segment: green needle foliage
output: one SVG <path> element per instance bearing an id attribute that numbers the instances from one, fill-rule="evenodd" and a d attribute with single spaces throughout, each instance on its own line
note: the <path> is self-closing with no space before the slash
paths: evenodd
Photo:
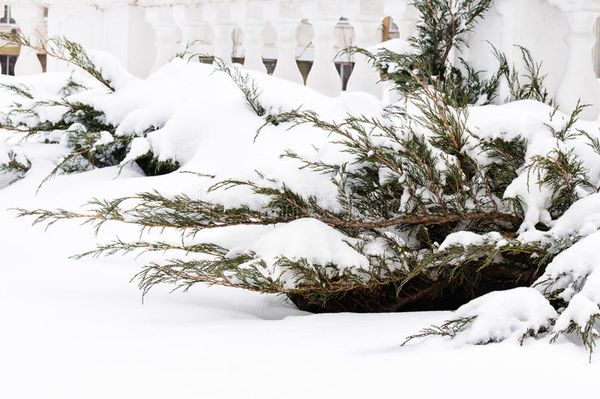
<path id="1" fill-rule="evenodd" d="M 92 60 L 81 44 L 70 40 L 64 37 L 54 37 L 44 41 L 38 42 L 34 42 L 20 32 L 14 31 L 12 32 L 0 32 L 0 41 L 4 42 L 8 45 L 29 48 L 53 58 L 70 63 L 84 70 L 112 92 L 114 92 L 115 88 L 109 79 L 105 77 Z"/>
<path id="2" fill-rule="evenodd" d="M 476 316 L 471 316 L 473 317 L 460 318 L 447 321 L 442 324 L 438 326 L 435 325 L 425 328 L 420 332 L 416 334 L 410 336 L 406 338 L 402 345 L 403 346 L 415 339 L 424 338 L 433 336 L 437 336 L 454 338 L 459 333 L 465 330 L 465 326 L 466 327 L 475 320 Z"/>
<path id="3" fill-rule="evenodd" d="M 264 116 L 266 112 L 259 100 L 260 91 L 253 79 L 251 79 L 247 73 L 241 71 L 240 66 L 229 66 L 219 58 L 215 58 L 213 63 L 218 71 L 222 72 L 228 75 L 241 91 L 247 103 L 258 116 Z"/>
<path id="4" fill-rule="evenodd" d="M 532 157 L 531 162 L 528 166 L 529 171 L 537 175 L 537 179 L 541 186 L 548 186 L 552 191 L 552 202 L 550 210 L 554 215 L 559 215 L 563 213 L 577 200 L 581 198 L 581 193 L 585 192 L 589 193 L 597 191 L 588 178 L 588 172 L 584 167 L 581 161 L 577 159 L 572 149 L 566 150 L 557 147 L 545 156 L 536 156 Z"/>
<path id="5" fill-rule="evenodd" d="M 444 94 L 444 100 L 447 104 L 460 107 L 469 104 L 485 105 L 496 101 L 501 82 L 506 81 L 510 92 L 510 97 L 501 101 L 510 101 L 533 99 L 546 103 L 551 101 L 544 85 L 545 76 L 541 70 L 542 64 L 535 61 L 530 51 L 522 46 L 517 46 L 523 59 L 524 73 L 508 63 L 506 55 L 491 46 L 492 51 L 499 64 L 498 69 L 487 78 L 482 78 L 484 71 L 478 71 L 459 55 L 462 49 L 466 46 L 465 37 L 485 15 L 491 4 L 491 0 L 469 0 L 457 2 L 453 0 L 416 0 L 412 2 L 419 14 L 419 21 L 416 34 L 408 39 L 411 51 L 399 53 L 383 48 L 374 53 L 355 47 L 347 48 L 345 52 L 366 56 L 384 79 L 393 81 L 397 90 L 405 96 L 422 90 L 423 85 L 433 85 Z"/>
<path id="6" fill-rule="evenodd" d="M 398 90 L 403 93 L 410 93 L 421 90 L 423 85 L 436 84 L 447 96 L 446 101 L 458 104 L 472 104 L 481 102 L 481 98 L 486 98 L 486 102 L 490 102 L 494 99 L 502 73 L 500 71 L 489 80 L 481 79 L 481 72 L 475 70 L 465 61 L 459 58 L 459 65 L 453 65 L 452 55 L 455 50 L 460 50 L 465 44 L 465 35 L 474 29 L 478 20 L 482 19 L 490 6 L 492 0 L 468 0 L 460 2 L 460 7 L 455 0 L 416 0 L 413 4 L 419 15 L 416 34 L 408 40 L 412 51 L 405 53 L 398 53 L 385 49 L 380 49 L 375 55 L 361 48 L 349 48 L 348 52 L 366 55 L 385 78 L 394 82 Z"/>
<path id="7" fill-rule="evenodd" d="M 499 74 L 503 75 L 508 83 L 511 96 L 507 101 L 515 101 L 528 99 L 532 99 L 544 103 L 553 103 L 544 84 L 546 76 L 542 72 L 542 63 L 535 61 L 530 51 L 526 48 L 522 46 L 517 46 L 521 54 L 525 69 L 525 73 L 521 74 L 514 66 L 511 67 L 506 60 L 506 56 L 494 49 L 494 54 L 500 63 Z"/>
<path id="8" fill-rule="evenodd" d="M 0 163 L 0 174 L 5 174 L 9 175 L 13 179 L 8 183 L 11 184 L 23 178 L 27 172 L 31 167 L 31 163 L 24 155 L 20 156 L 13 151 L 9 151 L 7 155 L 8 159 L 8 162 Z"/>
<path id="9" fill-rule="evenodd" d="M 591 363 L 591 358 L 596 346 L 597 341 L 600 336 L 596 328 L 597 325 L 600 320 L 600 313 L 591 315 L 584 328 L 572 321 L 566 329 L 555 332 L 550 341 L 554 343 L 560 336 L 573 334 L 577 336 L 589 353 L 589 360 Z"/>
<path id="10" fill-rule="evenodd" d="M 107 122 L 106 114 L 90 105 L 70 99 L 71 95 L 88 89 L 71 78 L 62 90 L 61 98 L 57 100 L 37 100 L 30 88 L 23 84 L 4 84 L 0 88 L 20 98 L 5 114 L 0 115 L 0 129 L 21 135 L 23 140 L 31 140 L 51 144 L 63 144 L 69 153 L 60 159 L 56 166 L 42 183 L 59 173 L 76 173 L 98 168 L 120 165 L 125 159 L 134 135 L 116 135 L 117 126 Z M 82 69 L 113 93 L 116 89 L 81 45 L 63 37 L 55 37 L 39 43 L 34 43 L 18 32 L 0 33 L 0 40 L 15 46 L 28 47 L 74 65 Z M 177 169 L 180 165 L 175 161 L 160 161 L 150 152 L 134 160 L 147 175 L 159 175 L 169 173 Z M 17 178 L 22 177 L 30 165 L 17 165 L 12 158 L 9 163 L 0 164 L 0 172 L 6 173 L 18 169 Z M 63 113 L 58 121 L 50 121 L 41 117 L 52 107 Z"/>
<path id="11" fill-rule="evenodd" d="M 555 216 L 563 213 L 576 201 L 581 198 L 582 193 L 589 194 L 598 190 L 588 179 L 588 170 L 583 166 L 583 162 L 575 155 L 573 149 L 564 145 L 569 141 L 582 136 L 590 136 L 574 128 L 581 113 L 587 106 L 579 102 L 561 129 L 548 126 L 557 141 L 556 147 L 546 155 L 537 155 L 532 157 L 527 167 L 529 174 L 535 174 L 540 186 L 545 186 L 550 188 L 552 192 L 552 203 L 549 211 Z M 594 140 L 589 142 L 593 149 Z"/>
<path id="12" fill-rule="evenodd" d="M 313 111 L 298 109 L 264 115 L 264 128 L 268 125 L 294 127 L 306 124 L 321 130 L 351 156 L 351 161 L 339 165 L 305 159 L 290 150 L 281 155 L 298 160 L 302 169 L 328 176 L 337 188 L 339 209 L 335 211 L 323 207 L 315 197 L 306 197 L 281 182 L 260 174 L 253 181 L 225 180 L 212 185 L 211 191 L 244 186 L 268 201 L 260 210 L 247 205 L 230 207 L 181 195 L 170 197 L 154 192 L 108 201 L 95 200 L 89 206 L 89 212 L 76 213 L 65 210 L 20 210 L 20 216 L 34 216 L 36 223 L 52 223 L 64 219 L 78 218 L 99 228 L 108 221 L 136 224 L 144 230 L 157 229 L 177 230 L 191 243 L 186 245 L 163 242 L 124 242 L 119 240 L 82 255 L 96 256 L 130 252 L 167 251 L 171 259 L 146 265 L 136 277 L 144 295 L 156 284 L 169 283 L 184 290 L 198 283 L 217 284 L 260 292 L 285 294 L 300 308 L 316 312 L 331 311 L 390 311 L 420 309 L 450 309 L 491 290 L 531 284 L 563 246 L 559 243 L 525 243 L 513 238 L 523 220 L 521 206 L 503 198 L 505 186 L 525 165 L 525 143 L 521 140 L 480 140 L 468 130 L 466 107 L 456 108 L 448 104 L 442 87 L 428 84 L 415 77 L 422 90 L 412 95 L 411 100 L 421 112 L 411 115 L 401 108 L 390 107 L 378 118 L 350 115 L 341 121 L 326 121 Z M 334 264 L 313 264 L 307 259 L 290 259 L 281 255 L 272 265 L 251 251 L 241 251 L 194 239 L 204 230 L 236 226 L 267 225 L 291 222 L 302 218 L 315 218 L 354 239 L 353 248 L 368 259 L 369 268 L 342 268 Z M 437 244 L 449 234 L 463 229 L 488 237 L 480 243 L 438 249 Z M 254 93 L 257 89 L 250 77 L 246 76 L 235 83 Z M 375 241 L 384 242 L 386 251 L 374 254 L 365 249 Z M 484 153 L 493 161 L 482 165 L 474 154 Z M 245 96 L 252 109 L 258 105 L 258 97 Z M 503 176 L 504 181 L 492 181 L 489 176 Z M 260 129 L 255 139 L 261 140 Z"/>

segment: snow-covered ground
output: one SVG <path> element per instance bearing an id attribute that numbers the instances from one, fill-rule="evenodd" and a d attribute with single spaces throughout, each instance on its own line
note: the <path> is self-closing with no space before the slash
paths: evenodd
<path id="1" fill-rule="evenodd" d="M 566 341 L 551 345 L 544 341 L 527 340 L 523 348 L 512 342 L 482 346 L 461 345 L 445 340 L 433 339 L 400 347 L 406 335 L 448 318 L 449 312 L 385 314 L 338 314 L 312 315 L 298 311 L 282 297 L 260 295 L 227 288 L 195 286 L 190 292 L 168 294 L 168 287 L 157 288 L 142 302 L 136 285 L 128 282 L 142 260 L 112 258 L 77 261 L 67 259 L 70 255 L 94 247 L 95 238 L 90 228 L 77 228 L 77 222 L 58 223 L 47 231 L 30 225 L 30 220 L 16 218 L 8 208 L 79 204 L 104 192 L 132 191 L 154 179 L 125 173 L 115 180 L 116 168 L 54 178 L 35 196 L 40 177 L 35 174 L 0 191 L 0 398 L 22 399 L 141 398 L 350 398 L 410 396 L 422 398 L 457 397 L 469 398 L 546 397 L 589 397 L 596 390 L 600 361 L 588 362 L 586 350 Z"/>
<path id="2" fill-rule="evenodd" d="M 339 314 L 313 315 L 299 311 L 283 297 L 260 295 L 227 288 L 195 286 L 187 293 L 170 293 L 168 285 L 154 289 L 142 304 L 140 291 L 129 280 L 147 260 L 161 259 L 161 254 L 74 260 L 68 257 L 94 248 L 96 243 L 115 238 L 135 239 L 140 232 L 131 226 L 108 223 L 96 237 L 90 226 L 79 227 L 77 221 L 60 222 L 45 232 L 41 226 L 31 227 L 31 219 L 17 219 L 13 208 L 76 209 L 92 198 L 113 198 L 155 189 L 165 194 L 187 193 L 232 204 L 241 199 L 238 191 L 205 193 L 212 182 L 186 172 L 148 178 L 132 165 L 116 166 L 52 178 L 38 190 L 40 184 L 54 168 L 65 149 L 58 144 L 13 141 L 10 145 L 25 147 L 31 167 L 24 178 L 10 185 L 0 180 L 0 399 L 70 398 L 300 398 L 443 397 L 480 398 L 589 396 L 596 391 L 600 360 L 589 363 L 586 349 L 563 338 L 551 346 L 546 338 L 539 341 L 528 339 L 521 348 L 514 340 L 482 346 L 467 345 L 446 339 L 428 339 L 400 347 L 406 336 L 451 317 L 449 312 L 383 314 Z M 118 82 L 124 86 L 112 95 L 95 89 L 75 97 L 104 110 L 111 123 L 119 125 L 115 137 L 121 133 L 136 134 L 142 153 L 149 147 L 164 160 L 176 158 L 184 170 L 245 179 L 255 176 L 255 169 L 266 170 L 306 195 L 315 194 L 329 206 L 334 206 L 335 188 L 326 176 L 300 171 L 295 161 L 278 157 L 289 146 L 305 155 L 339 161 L 342 155 L 320 130 L 304 126 L 286 134 L 284 127 L 266 129 L 255 143 L 253 134 L 263 121 L 251 112 L 235 86 L 223 76 L 207 73 L 205 65 L 186 66 L 177 60 L 149 81 Z M 529 151 L 545 153 L 555 145 L 546 126 L 549 108 L 542 104 L 529 102 L 471 109 L 471 121 L 492 137 L 515 131 L 539 143 Z M 290 108 L 302 105 L 332 118 L 355 112 L 374 114 L 382 107 L 375 100 L 356 93 L 333 100 L 271 78 L 258 77 L 264 102 Z M 530 229 L 543 218 L 546 196 L 527 193 L 531 197 L 524 226 Z M 589 234 L 598 228 L 590 203 L 584 216 L 567 218 L 550 232 L 558 234 L 566 222 L 575 220 Z M 596 184 L 600 168 L 587 145 L 575 145 Z M 53 80 L 38 77 L 29 82 L 41 91 Z M 524 180 L 513 187 L 516 195 L 527 184 Z M 14 98 L 0 97 L 0 106 L 7 106 Z M 559 274 L 566 265 L 557 262 L 552 270 Z M 142 133 L 152 126 L 157 129 L 144 138 Z M 48 106 L 49 119 L 58 111 Z M 221 96 L 204 95 L 219 89 Z"/>

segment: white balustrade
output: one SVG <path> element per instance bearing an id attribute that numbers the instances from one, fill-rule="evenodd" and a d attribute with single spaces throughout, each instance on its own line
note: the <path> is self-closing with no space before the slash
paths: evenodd
<path id="1" fill-rule="evenodd" d="M 233 30 L 237 31 L 236 56 L 244 58 L 245 68 L 265 73 L 263 54 L 266 42 L 276 50 L 276 63 L 274 75 L 300 84 L 304 82 L 297 63 L 300 53 L 303 61 L 313 62 L 306 84 L 327 95 L 334 96 L 340 94 L 342 83 L 334 63 L 336 43 L 340 17 L 346 17 L 345 32 L 353 32 L 353 44 L 365 48 L 373 48 L 380 40 L 380 27 L 384 16 L 392 16 L 399 29 L 400 37 L 405 39 L 414 33 L 418 15 L 409 0 L 125 0 L 119 2 L 100 0 L 1 0 L 12 7 L 12 14 L 23 34 L 35 38 L 37 28 L 44 17 L 43 7 L 48 7 L 48 27 L 51 35 L 66 34 L 88 46 L 117 51 L 129 68 L 145 75 L 151 69 L 138 66 L 152 64 L 152 71 L 157 70 L 190 44 L 190 53 L 211 53 L 229 63 L 233 52 Z M 522 0 L 494 0 L 493 8 L 501 17 L 492 30 L 498 34 L 496 46 L 505 53 L 509 62 L 519 64 L 513 45 L 527 42 L 538 59 L 554 68 L 553 76 L 564 67 L 564 78 L 550 80 L 557 102 L 565 112 L 571 110 L 578 101 L 594 105 L 584 111 L 584 118 L 593 119 L 600 113 L 600 33 L 600 0 L 539 0 L 526 6 L 530 13 L 536 9 L 545 10 L 543 14 L 557 18 L 556 25 L 568 26 L 566 41 L 569 52 L 550 51 L 554 48 L 545 42 L 544 30 L 528 29 L 527 24 L 539 24 L 549 29 L 552 25 L 516 11 Z M 379 76 L 361 55 L 356 55 L 354 68 L 347 86 L 350 91 L 364 91 L 380 97 L 390 97 L 390 83 L 379 82 Z M 15 68 L 16 74 L 23 75 L 41 72 L 42 67 L 34 50 L 22 49 Z M 114 35 L 109 11 L 118 9 L 118 24 L 128 25 L 117 29 L 124 34 Z M 500 87 L 500 99 L 506 98 L 509 92 L 507 84 Z M 561 37 L 566 30 L 552 31 L 554 40 Z M 65 10 L 84 9 L 90 11 L 79 15 Z M 467 52 L 460 56 L 479 57 L 478 52 Z M 308 49 L 299 49 L 299 43 L 311 43 Z M 50 70 L 59 70 L 51 64 Z"/>

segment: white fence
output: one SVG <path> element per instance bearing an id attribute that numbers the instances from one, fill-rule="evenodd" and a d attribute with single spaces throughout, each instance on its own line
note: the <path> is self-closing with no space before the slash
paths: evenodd
<path id="1" fill-rule="evenodd" d="M 342 89 L 342 81 L 333 62 L 338 50 L 349 44 L 367 47 L 375 46 L 382 39 L 382 19 L 387 16 L 392 16 L 399 38 L 406 38 L 413 32 L 417 16 L 407 0 L 92 0 L 5 0 L 6 4 L 12 3 L 12 16 L 25 34 L 34 35 L 63 35 L 91 47 L 110 52 L 118 58 L 133 74 L 144 77 L 164 64 L 189 43 L 193 43 L 191 51 L 219 56 L 224 59 L 243 58 L 246 68 L 265 71 L 265 60 L 275 62 L 274 75 L 301 83 L 303 79 L 299 67 L 304 62 L 312 63 L 306 84 L 328 95 L 337 95 Z M 586 118 L 595 118 L 600 112 L 600 85 L 597 79 L 600 74 L 600 25 L 597 21 L 600 14 L 600 0 L 495 0 L 492 9 L 471 35 L 468 49 L 461 56 L 485 71 L 495 69 L 488 41 L 506 53 L 511 61 L 519 64 L 517 44 L 527 46 L 536 58 L 544 61 L 544 70 L 548 73 L 547 84 L 563 109 L 572 108 L 578 99 L 594 105 L 586 111 Z M 363 90 L 381 97 L 383 92 L 377 76 L 360 56 L 352 60 L 355 64 L 348 83 L 348 90 Z M 14 70 L 18 74 L 39 72 L 41 68 L 35 55 L 22 52 Z M 65 66 L 49 61 L 48 70 L 56 70 Z"/>

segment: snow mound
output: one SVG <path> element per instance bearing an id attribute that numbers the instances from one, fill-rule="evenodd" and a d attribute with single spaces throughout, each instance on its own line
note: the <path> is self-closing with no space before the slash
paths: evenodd
<path id="1" fill-rule="evenodd" d="M 138 79 L 126 70 L 114 56 L 108 53 L 99 51 L 87 50 L 90 59 L 94 65 L 98 66 L 100 72 L 104 78 L 108 80 L 113 88 L 118 90 L 126 85 L 129 81 Z"/>
<path id="2" fill-rule="evenodd" d="M 545 296 L 558 299 L 567 304 L 556 323 L 555 330 L 559 332 L 567 330 L 573 322 L 580 330 L 585 330 L 589 323 L 594 323 L 594 317 L 600 317 L 600 253 L 598 249 L 600 245 L 600 230 L 584 238 L 555 257 L 535 285 Z"/>
<path id="3" fill-rule="evenodd" d="M 600 253 L 598 249 L 600 245 L 600 232 L 597 231 L 583 239 L 556 256 L 546 269 L 545 273 L 539 279 L 536 284 L 544 294 L 556 296 L 565 301 L 570 301 L 576 293 L 585 293 L 590 299 L 600 303 L 600 285 L 598 285 L 598 276 L 600 276 Z"/>
<path id="4" fill-rule="evenodd" d="M 560 218 L 555 221 L 550 233 L 557 238 L 563 238 L 573 234 L 581 236 L 586 236 L 596 231 L 600 228 L 600 194 L 596 193 L 583 198 L 574 203 Z"/>
<path id="5" fill-rule="evenodd" d="M 482 344 L 507 340 L 520 340 L 525 336 L 532 334 L 537 334 L 550 328 L 552 321 L 556 319 L 557 313 L 544 296 L 533 288 L 522 287 L 510 290 L 493 292 L 480 297 L 460 307 L 455 313 L 457 319 L 473 319 L 458 336 L 459 342 L 470 344 Z"/>
<path id="6" fill-rule="evenodd" d="M 281 225 L 259 237 L 249 249 L 265 260 L 272 266 L 280 256 L 293 260 L 306 259 L 310 264 L 321 265 L 334 264 L 341 271 L 347 268 L 361 268 L 366 269 L 370 266 L 367 258 L 355 250 L 348 244 L 356 240 L 345 235 L 322 222 L 311 218 L 303 218 Z"/>
<path id="7" fill-rule="evenodd" d="M 459 231 L 448 235 L 440 245 L 439 250 L 442 251 L 452 247 L 466 247 L 472 245 L 482 245 L 488 243 L 494 243 L 502 240 L 502 235 L 497 232 L 492 232 L 482 235 L 468 231 Z"/>

